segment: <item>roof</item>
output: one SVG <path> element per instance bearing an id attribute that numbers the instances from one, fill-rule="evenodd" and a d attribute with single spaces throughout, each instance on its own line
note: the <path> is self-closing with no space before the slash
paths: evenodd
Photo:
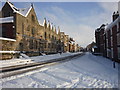
<path id="1" fill-rule="evenodd" d="M 118 21 L 120 21 L 120 15 L 115 21 L 111 23 L 107 26 L 106 30 L 108 30 L 112 27 L 117 24 Z"/>
<path id="2" fill-rule="evenodd" d="M 15 41 L 17 40 L 8 38 L 0 37 L 0 40 L 12 41 L 16 42 Z"/>
<path id="3" fill-rule="evenodd" d="M 0 51 L 0 53 L 19 53 L 21 51 Z"/>
<path id="4" fill-rule="evenodd" d="M 98 32 L 103 29 L 106 29 L 106 25 L 104 24 L 102 24 L 99 29 L 98 27 L 95 31 L 96 32 Z"/>
<path id="5" fill-rule="evenodd" d="M 100 28 L 98 28 L 94 31 L 96 32 L 99 32 Z"/>
<path id="6" fill-rule="evenodd" d="M 13 22 L 13 16 L 11 17 L 0 18 L 0 23 L 8 23 Z"/>
<path id="7" fill-rule="evenodd" d="M 25 17 L 27 17 L 27 16 L 31 10 L 32 8 L 32 6 L 28 8 L 17 8 L 11 3 L 7 1 L 8 5 L 9 4 L 13 11 Z"/>

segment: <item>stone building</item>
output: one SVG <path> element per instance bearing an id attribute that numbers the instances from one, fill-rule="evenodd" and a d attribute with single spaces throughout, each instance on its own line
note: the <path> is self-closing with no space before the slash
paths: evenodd
<path id="1" fill-rule="evenodd" d="M 2 8 L 0 14 L 0 26 L 2 34 L 0 37 L 0 42 L 2 42 L 1 46 L 1 50 L 2 58 L 0 59 L 5 59 L 12 58 L 18 56 L 19 56 L 20 52 L 24 53 L 30 56 L 41 55 L 41 53 L 51 54 L 60 52 L 64 52 L 71 51 L 69 47 L 69 36 L 64 33 L 65 32 L 60 32 L 60 28 L 58 26 L 58 34 L 56 27 L 51 24 L 49 20 L 48 23 L 45 17 L 44 21 L 42 26 L 38 21 L 34 8 L 33 4 L 31 4 L 31 6 L 27 8 L 16 8 L 12 3 L 7 1 L 3 7 Z"/>

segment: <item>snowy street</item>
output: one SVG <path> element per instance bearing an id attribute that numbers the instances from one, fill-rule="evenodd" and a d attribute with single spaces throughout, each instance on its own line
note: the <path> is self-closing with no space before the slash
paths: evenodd
<path id="1" fill-rule="evenodd" d="M 67 62 L 62 63 L 55 65 L 42 68 L 38 70 L 33 71 L 18 75 L 6 78 L 1 80 L 0 84 L 2 84 L 2 88 L 118 88 L 118 67 L 116 62 L 116 68 L 113 68 L 113 63 L 111 60 L 104 58 L 101 56 L 95 56 L 90 53 L 86 53 L 86 55 L 79 57 L 74 58 L 74 59 Z"/>

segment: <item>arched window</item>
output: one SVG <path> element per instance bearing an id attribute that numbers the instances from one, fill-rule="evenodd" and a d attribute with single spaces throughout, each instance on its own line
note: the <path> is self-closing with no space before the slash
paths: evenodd
<path id="1" fill-rule="evenodd" d="M 33 42 L 32 38 L 29 42 L 29 48 L 32 49 L 33 49 Z"/>
<path id="2" fill-rule="evenodd" d="M 49 33 L 49 40 L 51 38 Z"/>
<path id="3" fill-rule="evenodd" d="M 22 34 L 24 34 L 24 23 L 22 23 Z"/>
<path id="4" fill-rule="evenodd" d="M 31 16 L 33 23 L 35 20 L 35 19 L 34 15 Z"/>
<path id="5" fill-rule="evenodd" d="M 47 38 L 47 33 L 45 31 L 44 35 L 46 41 Z"/>
<path id="6" fill-rule="evenodd" d="M 55 39 L 56 41 L 56 36 Z"/>
<path id="7" fill-rule="evenodd" d="M 37 41 L 35 39 L 34 44 L 34 49 L 37 49 L 38 45 L 37 47 Z"/>
<path id="8" fill-rule="evenodd" d="M 36 34 L 35 33 L 35 28 L 33 27 L 31 31 L 32 35 Z"/>
<path id="9" fill-rule="evenodd" d="M 28 25 L 27 30 L 28 31 L 30 31 L 30 25 Z"/>
<path id="10" fill-rule="evenodd" d="M 52 40 L 54 40 L 54 36 L 52 34 Z"/>

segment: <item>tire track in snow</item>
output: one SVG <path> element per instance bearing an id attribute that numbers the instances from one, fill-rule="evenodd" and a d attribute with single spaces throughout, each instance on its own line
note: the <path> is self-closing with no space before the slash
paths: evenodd
<path id="1" fill-rule="evenodd" d="M 36 86 L 37 82 L 38 83 L 40 84 L 40 82 L 43 86 L 48 87 L 52 87 L 50 86 L 56 87 L 48 81 L 47 81 L 40 79 L 37 78 L 32 75 L 33 76 L 29 76 L 35 83 L 29 85 L 33 85 L 33 86 L 33 88 L 37 88 L 39 87 L 35 87 L 34 86 Z"/>
<path id="2" fill-rule="evenodd" d="M 105 80 L 100 79 L 96 79 L 96 76 L 98 75 L 94 75 L 89 72 L 89 74 L 84 71 L 85 72 L 81 71 L 80 72 L 80 68 L 78 69 L 79 68 L 74 65 L 74 67 L 70 68 L 72 67 L 70 67 L 71 65 L 70 66 L 64 65 L 66 68 L 72 70 L 74 72 L 80 73 L 79 77 L 81 78 L 79 82 L 81 82 L 85 85 L 83 86 L 92 87 L 102 87 L 100 88 L 104 87 L 108 88 L 106 87 L 111 88 L 115 86 L 111 84 Z M 70 64 L 72 64 L 73 67 L 73 64 L 73 63 L 70 62 Z M 88 80 L 88 78 L 89 78 L 89 79 Z M 99 84 L 99 82 L 100 82 L 100 83 Z M 92 83 L 92 84 L 91 85 L 91 83 Z"/>
<path id="3" fill-rule="evenodd" d="M 31 82 L 28 86 L 30 87 L 37 88 L 39 87 L 39 84 L 36 82 L 35 81 Z"/>
<path id="4" fill-rule="evenodd" d="M 61 81 L 61 80 L 65 83 L 59 84 L 61 85 L 56 85 L 56 88 L 75 88 L 80 82 L 79 78 L 71 80 L 69 79 L 65 79 L 67 78 L 62 77 L 52 74 L 47 71 L 45 71 L 43 72 L 51 77 L 55 77 L 53 78 L 57 79 Z M 82 84 L 81 82 L 82 86 L 84 86 L 86 87 L 85 83 L 84 85 Z"/>
<path id="5" fill-rule="evenodd" d="M 94 78 L 99 78 L 99 79 L 112 84 L 111 84 L 113 87 L 117 87 L 118 84 L 117 84 L 117 82 L 115 82 L 113 83 L 113 81 L 111 81 L 110 79 L 102 79 L 102 78 L 104 75 L 101 74 L 98 74 L 93 72 L 91 72 L 83 68 L 79 67 L 78 64 L 75 64 L 76 62 L 70 62 L 71 65 L 70 66 L 74 66 L 74 67 L 72 67 L 72 68 L 68 66 L 67 66 L 68 68 L 71 68 L 71 71 L 74 68 L 74 71 L 80 72 L 83 73 L 89 76 L 95 77 Z M 89 57 L 90 58 L 90 56 L 89 55 L 87 55 L 87 59 Z M 111 78 L 110 76 L 109 78 Z M 65 67 L 67 67 L 65 66 Z M 107 68 L 108 69 L 108 67 Z M 84 56 L 83 56 L 84 57 Z M 82 58 L 82 57 L 81 57 Z M 98 62 L 99 63 L 99 62 Z M 102 64 L 101 65 L 102 65 Z M 81 68 L 81 69 L 80 69 Z M 108 76 L 107 77 L 108 77 Z M 109 80 L 110 80 L 110 81 Z"/>

